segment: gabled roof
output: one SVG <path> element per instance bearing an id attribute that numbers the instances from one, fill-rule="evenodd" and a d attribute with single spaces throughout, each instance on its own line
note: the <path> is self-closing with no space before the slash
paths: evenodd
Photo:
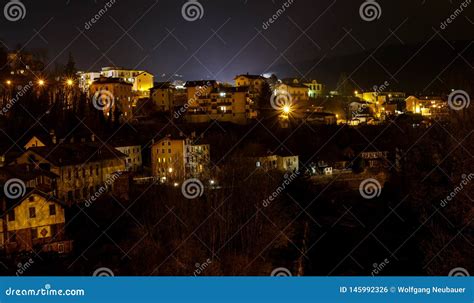
<path id="1" fill-rule="evenodd" d="M 27 151 L 33 152 L 56 166 L 81 165 L 90 162 L 98 162 L 106 160 L 126 158 L 127 156 L 117 150 L 112 146 L 93 142 L 83 143 L 59 144 L 55 146 L 37 147 L 32 148 Z"/>
<path id="2" fill-rule="evenodd" d="M 242 75 L 238 75 L 233 79 L 235 80 L 240 77 L 246 77 L 246 78 L 255 80 L 257 79 L 266 80 L 266 78 L 260 75 L 254 75 L 244 74 L 240 74 Z"/>
<path id="3" fill-rule="evenodd" d="M 0 182 L 7 179 L 16 178 L 24 181 L 28 181 L 34 179 L 39 176 L 45 176 L 51 178 L 58 178 L 59 176 L 52 172 L 38 168 L 31 164 L 19 164 L 17 165 L 10 165 L 0 168 Z"/>
<path id="4" fill-rule="evenodd" d="M 66 203 L 58 199 L 52 195 L 44 192 L 37 189 L 29 188 L 27 188 L 24 195 L 16 199 L 10 199 L 6 197 L 5 198 L 3 191 L 1 194 L 4 198 L 6 202 L 6 209 L 3 210 L 4 213 L 9 211 L 13 209 L 24 202 L 26 200 L 32 195 L 35 194 L 40 196 L 51 202 L 53 202 L 62 206 L 66 206 Z"/>

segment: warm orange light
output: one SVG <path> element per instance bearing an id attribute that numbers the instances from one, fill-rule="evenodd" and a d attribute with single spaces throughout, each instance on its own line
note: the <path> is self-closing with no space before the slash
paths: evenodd
<path id="1" fill-rule="evenodd" d="M 45 81 L 41 79 L 39 80 L 38 81 L 38 85 L 43 86 L 45 83 Z"/>
<path id="2" fill-rule="evenodd" d="M 11 85 L 12 82 L 9 80 L 7 80 L 6 83 L 7 85 Z"/>
<path id="3" fill-rule="evenodd" d="M 68 79 L 66 82 L 66 83 L 68 86 L 72 86 L 74 83 L 75 82 L 71 79 Z"/>
<path id="4" fill-rule="evenodd" d="M 283 113 L 288 114 L 290 114 L 291 110 L 291 107 L 289 105 L 285 105 L 287 106 L 284 106 L 282 110 L 283 110 Z"/>

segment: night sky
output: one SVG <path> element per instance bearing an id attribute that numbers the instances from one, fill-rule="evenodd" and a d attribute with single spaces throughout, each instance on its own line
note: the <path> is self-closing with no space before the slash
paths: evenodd
<path id="1" fill-rule="evenodd" d="M 398 44 L 423 43 L 433 35 L 433 27 L 440 31 L 440 23 L 450 15 L 462 1 L 454 0 L 413 0 L 409 1 L 377 0 L 383 10 L 379 20 L 368 22 L 363 21 L 358 13 L 363 0 L 294 0 L 285 13 L 266 30 L 262 29 L 263 22 L 267 20 L 281 7 L 284 0 L 199 0 L 205 10 L 202 19 L 192 22 L 186 21 L 180 12 L 185 0 L 136 0 L 132 1 L 116 0 L 107 13 L 88 30 L 84 29 L 86 23 L 104 6 L 107 1 L 23 0 L 27 14 L 24 19 L 17 22 L 10 22 L 0 15 L 0 41 L 11 49 L 20 43 L 28 47 L 48 49 L 49 67 L 53 67 L 56 62 L 65 63 L 69 50 L 73 53 L 79 70 L 97 70 L 101 67 L 113 65 L 147 70 L 155 74 L 157 81 L 168 80 L 171 75 L 178 75 L 185 80 L 212 78 L 228 82 L 238 73 L 271 73 L 284 66 L 294 69 L 301 61 L 361 52 L 362 48 L 369 49 L 378 47 L 396 27 L 402 24 L 395 36 L 390 37 L 386 44 Z M 471 40 L 474 27 L 474 4 L 441 34 L 448 40 Z M 313 67 L 307 66 L 294 71 L 295 75 L 304 74 Z M 2 1 L 2 7 L 9 1 Z"/>

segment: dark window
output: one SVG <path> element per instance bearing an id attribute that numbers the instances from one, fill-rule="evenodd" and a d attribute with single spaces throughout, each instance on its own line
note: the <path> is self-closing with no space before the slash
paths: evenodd
<path id="1" fill-rule="evenodd" d="M 49 210 L 50 216 L 52 216 L 56 215 L 56 208 L 54 204 L 53 205 L 49 205 Z"/>
<path id="2" fill-rule="evenodd" d="M 58 232 L 58 225 L 51 225 L 51 237 L 56 237 L 56 236 Z"/>
<path id="3" fill-rule="evenodd" d="M 30 202 L 33 202 L 34 201 L 34 197 L 32 196 L 30 196 L 29 199 Z"/>
<path id="4" fill-rule="evenodd" d="M 29 218 L 36 218 L 36 211 L 35 207 L 30 207 L 29 210 Z"/>
<path id="5" fill-rule="evenodd" d="M 8 221 L 15 221 L 15 210 L 13 209 L 9 211 L 8 214 Z"/>
<path id="6" fill-rule="evenodd" d="M 68 191 L 68 201 L 71 202 L 73 201 L 73 192 L 72 191 Z"/>
<path id="7" fill-rule="evenodd" d="M 38 238 L 38 232 L 37 228 L 32 228 L 31 231 L 31 239 L 34 240 Z"/>

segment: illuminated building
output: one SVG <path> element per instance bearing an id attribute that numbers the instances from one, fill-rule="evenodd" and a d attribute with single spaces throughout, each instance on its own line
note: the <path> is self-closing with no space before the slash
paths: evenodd
<path id="1" fill-rule="evenodd" d="M 436 96 L 423 96 L 419 97 L 411 96 L 406 99 L 406 111 L 428 117 L 440 118 L 446 116 L 448 113 L 448 103 L 440 97 Z"/>
<path id="2" fill-rule="evenodd" d="M 4 214 L 1 219 L 0 230 L 0 248 L 4 249 L 7 255 L 14 253 L 24 253 L 35 251 L 63 253 L 67 253 L 71 251 L 73 242 L 67 239 L 65 233 L 66 218 L 65 215 L 65 205 L 60 201 L 56 199 L 52 196 L 36 189 L 27 189 L 26 194 L 20 198 L 13 200 L 3 196 L 2 211 Z"/>
<path id="3" fill-rule="evenodd" d="M 254 109 L 254 103 L 249 94 L 248 87 L 222 87 L 220 88 L 215 88 L 206 95 L 203 95 L 196 98 L 193 103 L 190 103 L 185 117 L 187 122 L 194 123 L 207 123 L 214 120 L 221 122 L 227 122 L 244 125 L 257 117 L 257 113 Z"/>
<path id="4" fill-rule="evenodd" d="M 118 78 L 123 80 L 123 81 L 132 85 L 132 90 L 135 96 L 139 98 L 144 98 L 150 96 L 150 89 L 152 89 L 154 85 L 154 76 L 150 73 L 140 70 L 133 70 L 116 67 L 105 67 L 99 72 L 78 72 L 79 80 L 79 87 L 85 92 L 89 90 L 89 86 L 96 80 L 101 77 L 112 78 Z"/>
<path id="5" fill-rule="evenodd" d="M 181 181 L 190 178 L 200 178 L 208 176 L 210 163 L 210 145 L 197 142 L 194 137 L 186 137 L 182 136 L 176 137 L 170 135 L 158 141 L 153 143 L 151 150 L 152 172 L 154 177 L 159 178 L 162 182 Z"/>
<path id="6" fill-rule="evenodd" d="M 128 120 L 132 118 L 132 107 L 133 101 L 132 84 L 129 83 L 120 78 L 111 78 L 101 77 L 95 80 L 90 86 L 90 97 L 94 103 L 97 109 L 103 110 L 106 117 L 110 117 L 113 121 L 116 117 L 116 115 L 120 115 L 120 118 L 124 120 Z"/>
<path id="7" fill-rule="evenodd" d="M 287 79 L 277 83 L 274 87 L 274 93 L 278 95 L 279 94 L 289 94 L 294 102 L 303 101 L 308 101 L 310 97 L 309 94 L 310 88 L 302 83 L 297 79 Z"/>
<path id="8" fill-rule="evenodd" d="M 235 82 L 235 86 L 238 87 L 248 87 L 249 89 L 249 93 L 255 96 L 257 96 L 261 94 L 266 80 L 266 78 L 262 77 L 264 76 L 244 74 L 246 75 L 240 75 L 236 76 L 234 80 Z"/>

